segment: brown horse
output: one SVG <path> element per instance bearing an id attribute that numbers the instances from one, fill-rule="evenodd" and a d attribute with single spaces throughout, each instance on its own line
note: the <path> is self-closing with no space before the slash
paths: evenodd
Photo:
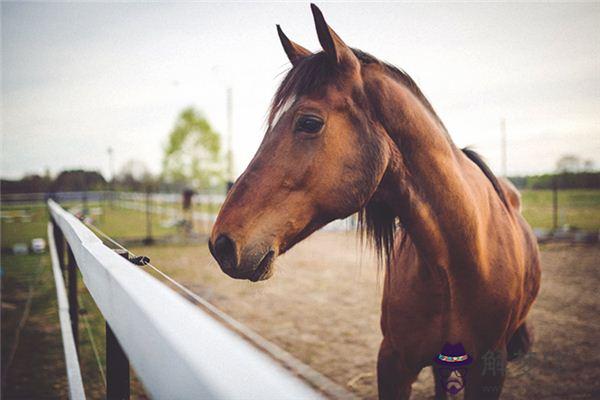
<path id="1" fill-rule="evenodd" d="M 317 33 L 323 52 L 313 53 L 289 40 L 278 27 L 278 32 L 284 49 L 293 66 L 274 96 L 267 132 L 254 158 L 228 194 L 213 229 L 208 247 L 224 272 L 235 278 L 256 281 L 271 277 L 274 259 L 327 223 L 359 212 L 362 230 L 370 237 L 386 265 L 381 324 L 383 336 L 378 363 L 379 397 L 387 399 L 407 398 L 420 370 L 431 364 L 445 343 L 462 345 L 474 363 L 470 366 L 464 395 L 469 399 L 498 398 L 502 388 L 506 358 L 527 351 L 532 339 L 525 319 L 538 292 L 541 273 L 536 239 L 519 212 L 519 195 L 509 183 L 497 179 L 473 151 L 458 149 L 424 95 L 406 73 L 365 53 L 348 47 L 326 23 L 319 9 L 312 4 Z M 486 371 L 485 356 L 492 354 L 494 369 Z M 445 398 L 444 384 L 436 384 L 436 397 Z"/>

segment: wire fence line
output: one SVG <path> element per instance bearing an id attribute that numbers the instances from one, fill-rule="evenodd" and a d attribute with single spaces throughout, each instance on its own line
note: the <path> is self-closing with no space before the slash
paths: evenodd
<path id="1" fill-rule="evenodd" d="M 195 303 L 199 305 L 220 321 L 224 323 L 254 345 L 268 354 L 274 359 L 281 363 L 288 369 L 304 379 L 329 398 L 338 399 L 359 399 L 356 396 L 320 373 L 300 361 L 289 353 L 280 348 L 256 333 L 243 324 L 226 314 L 217 307 L 176 280 L 149 262 L 146 257 L 135 254 L 131 251 L 98 228 L 90 224 L 86 225 L 93 230 L 100 236 L 121 250 L 128 253 L 132 259 L 140 260 L 140 264 L 151 269 L 190 298 Z"/>
<path id="2" fill-rule="evenodd" d="M 222 312 L 150 263 L 146 265 L 193 301 L 189 301 L 105 245 L 93 232 L 74 216 L 50 200 L 48 204 L 52 217 L 71 249 L 85 284 L 100 311 L 117 338 L 147 392 L 154 398 L 277 399 L 309 399 L 326 397 L 335 398 L 355 398 L 347 392 Z M 105 238 L 116 246 L 128 251 L 125 247 Z M 107 379 L 110 375 L 110 363 L 107 362 Z M 232 385 L 231 376 L 235 377 L 236 384 Z"/>
<path id="3" fill-rule="evenodd" d="M 107 387 L 107 383 L 105 371 L 101 361 L 99 352 L 96 344 L 87 313 L 88 308 L 86 308 L 81 296 L 79 296 L 80 303 L 84 305 L 83 312 L 81 314 L 85 329 L 89 339 L 92 349 L 101 380 L 105 388 Z"/>

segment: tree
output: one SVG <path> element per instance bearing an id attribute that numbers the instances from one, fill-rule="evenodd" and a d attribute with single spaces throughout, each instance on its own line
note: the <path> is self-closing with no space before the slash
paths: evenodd
<path id="1" fill-rule="evenodd" d="M 98 190 L 104 190 L 106 182 L 103 176 L 98 171 L 72 170 L 68 170 L 66 171 L 62 171 L 56 178 L 52 184 L 51 189 L 53 191 L 75 191 Z"/>
<path id="2" fill-rule="evenodd" d="M 163 168 L 163 176 L 167 181 L 194 188 L 205 188 L 222 183 L 224 179 L 224 168 L 221 156 L 221 144 L 219 134 L 213 130 L 204 115 L 192 107 L 188 107 L 181 112 L 171 133 L 164 151 Z"/>
<path id="3" fill-rule="evenodd" d="M 594 170 L 594 161 L 590 159 L 586 159 L 583 163 L 583 171 L 586 172 L 593 172 Z"/>
<path id="4" fill-rule="evenodd" d="M 116 178 L 117 185 L 122 189 L 138 191 L 143 191 L 156 188 L 157 183 L 155 178 L 151 173 L 144 162 L 130 158 L 122 167 Z"/>
<path id="5" fill-rule="evenodd" d="M 567 154 L 560 157 L 557 162 L 556 165 L 557 172 L 562 173 L 575 173 L 581 171 L 581 160 L 577 155 Z"/>
<path id="6" fill-rule="evenodd" d="M 34 174 L 32 175 L 28 175 L 19 180 L 8 180 L 2 179 L 0 182 L 0 191 L 3 193 L 25 193 L 46 192 L 50 190 L 52 183 L 52 179 L 48 174 L 44 177 Z"/>

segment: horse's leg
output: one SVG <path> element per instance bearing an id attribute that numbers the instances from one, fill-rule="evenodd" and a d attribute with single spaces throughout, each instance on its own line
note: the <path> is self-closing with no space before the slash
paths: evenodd
<path id="1" fill-rule="evenodd" d="M 379 350 L 377 369 L 378 375 L 378 383 L 379 399 L 384 400 L 402 400 L 409 399 L 412 385 L 417 378 L 419 371 L 411 371 L 406 367 L 401 364 L 400 359 L 398 355 L 384 337 Z"/>
<path id="2" fill-rule="evenodd" d="M 473 365 L 469 367 L 466 378 L 465 393 L 464 400 L 494 400 L 499 399 L 503 386 L 506 374 L 507 351 L 505 347 L 496 351 L 490 351 L 485 353 L 475 361 Z"/>
<path id="3" fill-rule="evenodd" d="M 534 339 L 534 335 L 532 327 L 530 322 L 526 321 L 521 325 L 519 326 L 510 339 L 507 345 L 508 361 L 512 361 L 521 357 L 528 353 L 533 345 Z"/>
<path id="4" fill-rule="evenodd" d="M 439 368 L 432 366 L 432 370 L 434 381 L 435 392 L 435 396 L 434 399 L 437 400 L 446 400 L 447 398 L 447 392 L 443 386 Z"/>

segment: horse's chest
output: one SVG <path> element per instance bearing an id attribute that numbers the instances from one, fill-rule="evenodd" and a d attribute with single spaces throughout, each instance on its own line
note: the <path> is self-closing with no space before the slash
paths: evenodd
<path id="1" fill-rule="evenodd" d="M 479 347 L 493 343 L 499 339 L 506 326 L 506 322 L 510 315 L 510 304 L 505 304 L 500 295 L 495 296 L 489 291 L 464 292 L 459 295 L 443 282 L 433 281 L 426 283 L 406 278 L 395 282 L 403 282 L 395 287 L 388 286 L 383 300 L 382 315 L 382 333 L 393 342 L 395 348 L 417 363 L 429 359 L 430 354 L 437 352 L 445 342 L 456 343 L 460 342 L 473 347 Z"/>

